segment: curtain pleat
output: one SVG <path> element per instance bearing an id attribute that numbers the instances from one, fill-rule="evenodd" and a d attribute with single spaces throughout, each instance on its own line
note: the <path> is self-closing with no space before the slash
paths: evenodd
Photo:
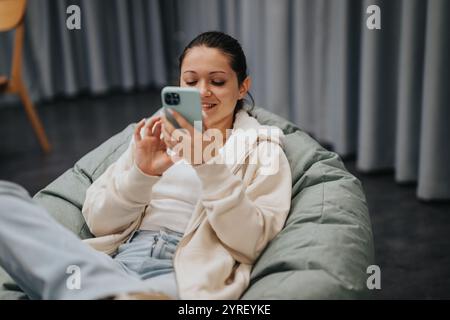
<path id="1" fill-rule="evenodd" d="M 426 2 L 419 0 L 403 1 L 401 21 L 399 56 L 398 99 L 397 102 L 398 110 L 397 115 L 396 132 L 397 142 L 395 156 L 396 180 L 400 182 L 407 182 L 416 181 L 418 176 L 419 145 L 420 139 L 420 125 L 422 101 L 423 65 L 425 42 L 425 32 Z"/>
<path id="2" fill-rule="evenodd" d="M 438 199 L 450 199 L 450 81 L 450 2 L 445 0 L 434 0 L 428 1 L 427 14 L 424 73 L 423 80 L 423 91 L 420 139 L 418 193 L 418 197 L 425 200 Z"/>

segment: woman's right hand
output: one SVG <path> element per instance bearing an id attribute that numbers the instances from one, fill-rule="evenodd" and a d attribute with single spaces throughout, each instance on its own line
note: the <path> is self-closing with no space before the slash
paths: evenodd
<path id="1" fill-rule="evenodd" d="M 161 136 L 162 122 L 160 116 L 154 116 L 145 124 L 145 119 L 141 120 L 136 127 L 134 132 L 135 148 L 135 163 L 141 171 L 148 175 L 159 176 L 174 163 L 166 151 L 167 148 L 164 142 L 160 137 Z M 143 134 L 141 137 L 141 130 L 143 127 Z"/>

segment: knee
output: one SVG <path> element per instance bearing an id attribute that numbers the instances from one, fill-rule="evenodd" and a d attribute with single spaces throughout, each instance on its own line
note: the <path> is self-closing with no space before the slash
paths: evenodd
<path id="1" fill-rule="evenodd" d="M 4 181 L 0 180 L 0 217 L 6 214 L 10 214 L 9 210 L 12 204 L 27 202 L 32 202 L 28 192 L 24 188 L 17 184 L 8 181 Z"/>
<path id="2" fill-rule="evenodd" d="M 25 189 L 21 186 L 19 184 L 8 181 L 2 180 L 0 180 L 0 197 L 8 196 L 9 197 L 17 197 L 25 200 L 29 200 L 30 196 L 26 189 Z"/>

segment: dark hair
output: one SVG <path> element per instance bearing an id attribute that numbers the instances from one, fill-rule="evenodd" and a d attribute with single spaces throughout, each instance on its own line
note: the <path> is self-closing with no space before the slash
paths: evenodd
<path id="1" fill-rule="evenodd" d="M 202 33 L 193 39 L 184 49 L 179 58 L 179 68 L 180 70 L 183 61 L 189 49 L 200 46 L 204 46 L 210 48 L 217 48 L 230 58 L 230 65 L 233 71 L 235 71 L 237 75 L 239 88 L 247 77 L 247 64 L 245 55 L 239 42 L 234 38 L 222 32 L 216 31 L 210 31 Z M 238 111 L 243 108 L 244 103 L 244 99 L 239 99 L 234 110 L 234 115 Z M 254 106 L 254 100 L 251 94 L 247 92 L 252 102 L 252 106 Z"/>

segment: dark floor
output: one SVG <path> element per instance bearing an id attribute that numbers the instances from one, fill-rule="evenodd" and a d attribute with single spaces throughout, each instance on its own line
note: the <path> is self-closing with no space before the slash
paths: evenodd
<path id="1" fill-rule="evenodd" d="M 368 175 L 355 172 L 353 161 L 346 161 L 347 168 L 362 180 L 367 196 L 373 226 L 376 256 L 376 263 L 381 267 L 381 290 L 374 291 L 374 298 L 381 299 L 450 299 L 450 203 L 433 204 L 420 202 L 415 198 L 415 185 L 399 186 L 393 180 L 393 174 L 388 172 Z M 70 167 L 83 155 L 131 123 L 151 114 L 159 107 L 159 92 L 148 93 L 116 94 L 98 98 L 86 97 L 41 104 L 39 111 L 54 149 L 49 156 L 42 155 L 22 109 L 13 107 L 0 108 L 0 179 L 10 180 L 22 184 L 32 195 Z"/>

